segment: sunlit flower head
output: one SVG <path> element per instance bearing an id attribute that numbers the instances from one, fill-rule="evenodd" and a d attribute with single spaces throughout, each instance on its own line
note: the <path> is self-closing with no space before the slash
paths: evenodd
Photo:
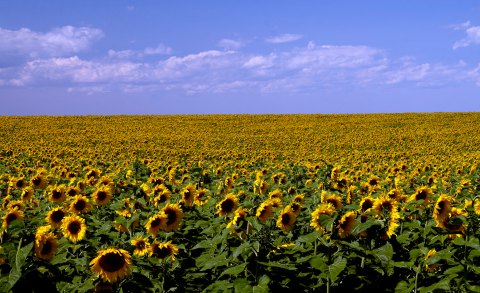
<path id="1" fill-rule="evenodd" d="M 126 250 L 114 248 L 106 248 L 108 249 L 103 249 L 97 252 L 97 256 L 89 263 L 94 274 L 98 275 L 103 281 L 111 283 L 115 283 L 120 281 L 130 274 L 132 262 L 131 256 Z"/>

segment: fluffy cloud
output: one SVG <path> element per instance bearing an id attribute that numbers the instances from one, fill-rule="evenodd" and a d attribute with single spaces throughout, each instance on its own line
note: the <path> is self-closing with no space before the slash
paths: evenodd
<path id="1" fill-rule="evenodd" d="M 346 86 L 389 86 L 402 83 L 409 83 L 415 86 L 448 84 L 467 81 L 479 83 L 480 79 L 480 66 L 472 69 L 463 63 L 447 65 L 418 62 L 410 57 L 391 61 L 383 50 L 367 46 L 351 46 L 316 45 L 312 42 L 302 47 L 262 54 L 256 54 L 231 50 L 210 50 L 182 56 L 163 56 L 158 60 L 138 59 L 146 50 L 140 51 L 128 50 L 108 52 L 108 58 L 89 60 L 77 56 L 65 57 L 40 58 L 26 62 L 21 68 L 0 68 L 0 86 L 19 86 L 45 84 L 63 85 L 70 92 L 92 93 L 114 91 L 137 93 L 148 91 L 180 91 L 187 94 L 236 92 L 237 93 L 286 93 L 313 92 L 326 87 L 336 88 Z M 160 46 L 160 50 L 152 50 L 158 53 L 169 51 Z"/>
<path id="2" fill-rule="evenodd" d="M 236 50 L 241 48 L 245 46 L 245 43 L 242 41 L 230 39 L 221 39 L 217 44 L 217 46 L 228 50 Z"/>
<path id="3" fill-rule="evenodd" d="M 284 34 L 280 35 L 267 38 L 265 41 L 269 43 L 277 44 L 284 43 L 292 42 L 300 39 L 304 36 L 296 34 L 295 34 Z"/>
<path id="4" fill-rule="evenodd" d="M 110 58 L 125 59 L 138 58 L 142 58 L 146 56 L 155 55 L 168 55 L 172 53 L 172 48 L 169 47 L 162 44 L 160 44 L 156 47 L 148 47 L 143 50 L 120 50 L 118 51 L 111 49 L 108 51 L 108 55 Z"/>
<path id="5" fill-rule="evenodd" d="M 457 30 L 464 30 L 466 34 L 466 37 L 454 43 L 453 48 L 454 50 L 459 48 L 471 46 L 470 45 L 480 44 L 480 26 L 472 26 L 470 22 L 469 21 L 459 25 L 452 27 Z"/>
<path id="6" fill-rule="evenodd" d="M 67 54 L 76 53 L 88 49 L 93 42 L 103 37 L 103 32 L 97 28 L 81 27 L 66 26 L 57 28 L 45 33 L 31 31 L 29 28 L 22 28 L 18 30 L 11 30 L 0 28 L 0 53 L 20 54 L 35 58 L 45 56 L 63 56 Z"/>

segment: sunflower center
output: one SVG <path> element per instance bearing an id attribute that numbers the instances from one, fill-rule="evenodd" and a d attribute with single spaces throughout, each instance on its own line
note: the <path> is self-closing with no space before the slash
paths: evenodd
<path id="1" fill-rule="evenodd" d="M 17 219 L 17 215 L 15 213 L 12 213 L 8 214 L 5 220 L 7 224 L 8 224 Z"/>
<path id="2" fill-rule="evenodd" d="M 124 256 L 120 254 L 114 253 L 107 253 L 107 254 L 101 257 L 99 261 L 100 266 L 104 271 L 109 272 L 115 272 L 121 270 L 124 266 L 126 262 Z"/>
<path id="3" fill-rule="evenodd" d="M 98 192 L 97 193 L 97 199 L 100 201 L 102 201 L 106 199 L 107 197 L 107 195 L 105 191 L 100 191 Z"/>
<path id="4" fill-rule="evenodd" d="M 75 196 L 76 194 L 76 190 L 74 189 L 69 189 L 67 192 L 68 195 L 71 196 Z"/>
<path id="5" fill-rule="evenodd" d="M 50 240 L 47 240 L 44 244 L 41 250 L 41 255 L 47 255 L 52 251 L 53 247 L 53 246 Z"/>
<path id="6" fill-rule="evenodd" d="M 158 217 L 151 222 L 151 227 L 154 227 L 152 228 L 159 226 L 161 223 L 161 218 Z"/>
<path id="7" fill-rule="evenodd" d="M 162 259 L 166 257 L 170 254 L 170 249 L 169 251 L 168 247 L 161 247 L 155 246 L 153 250 L 153 254 L 157 257 Z"/>
<path id="8" fill-rule="evenodd" d="M 68 231 L 72 234 L 76 234 L 81 230 L 81 226 L 79 222 L 75 221 L 76 222 L 71 222 L 68 226 Z"/>
<path id="9" fill-rule="evenodd" d="M 61 194 L 62 195 L 60 191 L 57 190 L 53 190 L 52 193 L 52 198 L 57 199 L 61 198 Z"/>
<path id="10" fill-rule="evenodd" d="M 288 213 L 284 213 L 286 214 L 282 214 L 282 224 L 284 225 L 288 225 L 290 222 L 291 217 L 290 216 Z"/>
<path id="11" fill-rule="evenodd" d="M 34 179 L 33 177 L 32 183 L 36 186 L 40 185 L 42 180 L 40 179 L 42 178 L 36 177 Z"/>
<path id="12" fill-rule="evenodd" d="M 427 192 L 423 190 L 417 194 L 417 200 L 425 200 L 427 196 Z"/>
<path id="13" fill-rule="evenodd" d="M 168 199 L 166 194 L 161 194 L 159 200 L 160 203 L 162 203 L 166 201 Z"/>
<path id="14" fill-rule="evenodd" d="M 84 210 L 86 206 L 86 202 L 83 200 L 77 200 L 74 204 L 74 206 L 75 210 L 79 211 L 83 211 Z"/>
<path id="15" fill-rule="evenodd" d="M 163 212 L 167 215 L 167 220 L 166 224 L 169 225 L 170 225 L 176 221 L 177 217 L 177 215 L 175 211 L 170 209 Z"/>
<path id="16" fill-rule="evenodd" d="M 63 211 L 58 210 L 53 212 L 52 211 L 51 217 L 52 221 L 57 223 L 62 221 L 64 217 L 64 215 L 65 215 Z"/>
<path id="17" fill-rule="evenodd" d="M 24 181 L 20 179 L 20 181 L 19 179 L 16 183 L 16 187 L 19 188 L 23 187 L 24 185 Z"/>
<path id="18" fill-rule="evenodd" d="M 221 206 L 222 211 L 227 212 L 225 213 L 230 213 L 233 209 L 235 205 L 234 201 L 230 199 L 225 199 L 227 200 L 222 201 Z"/>
<path id="19" fill-rule="evenodd" d="M 138 241 L 136 244 L 136 248 L 137 250 L 141 250 L 145 249 L 146 245 L 147 244 L 143 241 Z"/>
<path id="20" fill-rule="evenodd" d="M 362 205 L 362 211 L 365 211 L 369 209 L 373 206 L 372 202 L 369 201 L 365 201 Z"/>

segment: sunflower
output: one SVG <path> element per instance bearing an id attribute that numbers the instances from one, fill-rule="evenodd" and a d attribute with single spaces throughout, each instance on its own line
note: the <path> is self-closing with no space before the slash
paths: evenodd
<path id="1" fill-rule="evenodd" d="M 2 218 L 2 227 L 5 231 L 6 230 L 11 222 L 17 220 L 22 220 L 24 219 L 24 215 L 23 212 L 15 208 L 16 209 L 10 209 Z"/>
<path id="2" fill-rule="evenodd" d="M 347 194 L 346 203 L 349 204 L 355 199 L 355 189 L 358 188 L 354 185 L 350 185 L 346 193 Z"/>
<path id="3" fill-rule="evenodd" d="M 217 204 L 216 209 L 217 207 L 217 213 L 221 216 L 225 216 L 225 215 L 233 213 L 238 205 L 238 199 L 234 194 L 230 193 L 228 193 L 221 202 Z"/>
<path id="4" fill-rule="evenodd" d="M 63 185 L 59 185 L 47 191 L 48 199 L 53 202 L 60 203 L 64 201 L 66 196 L 65 193 L 65 186 Z"/>
<path id="5" fill-rule="evenodd" d="M 70 211 L 74 213 L 88 213 L 91 209 L 91 204 L 87 197 L 86 197 L 82 195 L 76 195 L 70 205 Z"/>
<path id="6" fill-rule="evenodd" d="M 38 228 L 35 237 L 35 256 L 40 259 L 48 261 L 52 259 L 56 252 L 58 248 L 58 242 L 55 236 L 49 231 L 50 227 L 48 226 L 43 226 Z"/>
<path id="7" fill-rule="evenodd" d="M 23 201 L 19 200 L 13 200 L 8 203 L 7 208 L 12 209 L 16 209 L 20 211 L 23 211 L 25 207 Z"/>
<path id="8" fill-rule="evenodd" d="M 205 205 L 208 201 L 210 197 L 208 194 L 208 190 L 204 189 L 199 189 L 201 190 L 198 190 L 195 196 L 195 197 L 194 201 L 196 205 L 200 206 Z"/>
<path id="9" fill-rule="evenodd" d="M 256 211 L 256 217 L 258 217 L 260 221 L 264 223 L 273 215 L 274 209 L 273 205 L 271 201 L 272 200 L 267 200 L 263 202 L 262 202 Z"/>
<path id="10" fill-rule="evenodd" d="M 111 189 L 107 187 L 104 186 L 97 190 L 92 194 L 92 197 L 96 204 L 100 206 L 104 206 L 105 205 L 109 202 L 112 197 Z"/>
<path id="11" fill-rule="evenodd" d="M 438 198 L 434 208 L 433 215 L 437 227 L 444 228 L 449 216 L 452 206 L 451 206 L 453 202 L 453 198 L 445 194 L 441 194 Z"/>
<path id="12" fill-rule="evenodd" d="M 77 215 L 72 215 L 64 218 L 62 222 L 61 228 L 64 236 L 69 240 L 74 243 L 78 242 L 82 240 L 86 237 L 86 233 L 87 227 L 85 223 L 85 220 Z"/>
<path id="13" fill-rule="evenodd" d="M 191 207 L 193 206 L 196 192 L 196 189 L 194 185 L 187 185 L 180 193 L 182 198 L 181 200 L 187 207 Z"/>
<path id="14" fill-rule="evenodd" d="M 70 197 L 73 197 L 79 194 L 80 192 L 80 188 L 73 186 L 69 186 L 65 193 Z"/>
<path id="15" fill-rule="evenodd" d="M 66 214 L 62 208 L 60 207 L 56 207 L 49 211 L 45 219 L 47 223 L 48 223 L 53 227 L 57 228 L 61 227 L 62 222 Z"/>
<path id="16" fill-rule="evenodd" d="M 372 208 L 375 201 L 372 197 L 368 196 L 363 198 L 362 199 L 359 204 L 360 208 L 360 212 L 366 212 Z"/>
<path id="17" fill-rule="evenodd" d="M 279 198 L 281 200 L 283 198 L 282 191 L 278 189 L 276 189 L 274 190 L 269 193 L 269 197 L 270 199 L 275 198 Z"/>
<path id="18" fill-rule="evenodd" d="M 148 233 L 153 235 L 155 238 L 158 233 L 164 226 L 166 221 L 166 217 L 168 217 L 164 214 L 156 214 L 150 217 L 145 225 L 145 227 Z"/>
<path id="19" fill-rule="evenodd" d="M 477 215 L 480 215 L 480 199 L 476 199 L 474 206 L 474 210 Z"/>
<path id="20" fill-rule="evenodd" d="M 40 173 L 36 175 L 30 180 L 30 181 L 32 185 L 35 189 L 40 189 L 46 187 L 48 183 L 46 179 L 45 174 Z"/>
<path id="21" fill-rule="evenodd" d="M 21 200 L 24 201 L 28 201 L 33 198 L 34 193 L 34 189 L 31 187 L 29 186 L 24 188 L 21 194 Z"/>
<path id="22" fill-rule="evenodd" d="M 314 228 L 316 231 L 323 232 L 325 231 L 325 227 L 322 226 L 320 222 L 320 218 L 322 215 L 331 216 L 335 211 L 335 207 L 330 203 L 323 203 L 319 205 L 315 211 L 313 211 L 311 215 L 312 217 L 311 221 L 310 226 Z"/>
<path id="23" fill-rule="evenodd" d="M 85 180 L 89 181 L 93 180 L 98 179 L 101 173 L 101 171 L 97 169 L 92 169 L 86 173 L 85 176 Z"/>
<path id="24" fill-rule="evenodd" d="M 19 177 L 21 178 L 12 178 L 9 183 L 9 186 L 14 188 L 17 189 L 22 189 L 26 187 L 28 183 L 23 177 Z"/>
<path id="25" fill-rule="evenodd" d="M 428 204 L 432 194 L 433 194 L 432 190 L 428 187 L 424 186 L 420 186 L 422 187 L 417 188 L 414 194 L 412 194 L 408 200 L 408 202 L 412 201 L 416 201 L 423 200 L 425 205 Z"/>
<path id="26" fill-rule="evenodd" d="M 436 250 L 434 249 L 430 249 L 432 250 L 429 250 L 425 257 L 425 268 L 428 272 L 432 272 L 436 271 L 439 267 L 441 265 L 437 264 L 428 264 L 428 260 L 433 257 L 436 254 Z"/>
<path id="27" fill-rule="evenodd" d="M 276 223 L 278 228 L 279 228 L 283 231 L 286 232 L 290 231 L 293 227 L 295 223 L 296 219 L 296 215 L 294 211 L 292 210 L 290 206 L 286 206 L 279 216 Z"/>
<path id="28" fill-rule="evenodd" d="M 354 211 L 349 211 L 343 215 L 339 221 L 339 236 L 342 238 L 346 238 L 351 232 L 356 223 L 356 212 Z"/>
<path id="29" fill-rule="evenodd" d="M 93 272 L 97 275 L 101 277 L 104 282 L 115 283 L 120 281 L 129 275 L 132 262 L 131 256 L 126 250 L 114 248 L 101 249 L 103 250 L 98 251 L 97 255 L 90 263 L 91 268 Z"/>
<path id="30" fill-rule="evenodd" d="M 241 227 L 243 222 L 244 221 L 247 214 L 247 210 L 245 208 L 241 207 L 240 207 L 235 211 L 233 219 L 228 223 L 226 228 L 235 227 L 233 226 Z"/>
<path id="31" fill-rule="evenodd" d="M 183 218 L 183 212 L 179 204 L 168 204 L 161 210 L 161 214 L 165 215 L 165 219 L 163 222 L 162 230 L 169 232 L 173 231 L 178 230 L 179 227 Z"/>
<path id="32" fill-rule="evenodd" d="M 299 204 L 303 204 L 304 202 L 304 196 L 305 198 L 304 194 L 296 194 L 294 197 L 293 201 L 299 203 Z"/>
<path id="33" fill-rule="evenodd" d="M 169 257 L 171 262 L 175 260 L 175 255 L 177 255 L 179 250 L 178 250 L 177 246 L 171 243 L 171 241 L 163 242 L 159 242 L 155 240 L 150 247 L 149 257 L 150 256 L 156 257 L 160 259 L 164 259 L 168 257 Z"/>
<path id="34" fill-rule="evenodd" d="M 297 217 L 300 214 L 301 210 L 302 207 L 300 203 L 293 201 L 289 206 L 291 209 L 295 214 Z"/>
<path id="35" fill-rule="evenodd" d="M 331 194 L 326 197 L 324 202 L 329 203 L 331 203 L 335 208 L 337 210 L 341 209 L 343 205 L 342 202 L 341 198 L 339 195 Z"/>
<path id="36" fill-rule="evenodd" d="M 398 210 L 398 203 L 395 201 L 387 197 L 379 197 L 375 202 L 373 208 L 377 213 L 378 216 L 387 220 L 388 220 L 388 224 L 385 228 L 385 237 L 388 238 L 395 234 L 395 230 L 399 225 L 400 214 Z"/>
<path id="37" fill-rule="evenodd" d="M 147 238 L 139 237 L 137 237 L 131 241 L 131 244 L 136 247 L 135 248 L 133 254 L 139 256 L 143 256 L 147 253 L 148 253 L 150 245 Z"/>

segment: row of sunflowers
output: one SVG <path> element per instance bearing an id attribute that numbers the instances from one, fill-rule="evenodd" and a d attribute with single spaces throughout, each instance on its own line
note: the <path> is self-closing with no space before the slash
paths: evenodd
<path id="1" fill-rule="evenodd" d="M 369 291 L 430 292 L 435 290 L 478 291 L 480 245 L 479 241 L 480 185 L 475 131 L 480 121 L 475 113 L 436 114 L 342 115 L 121 116 L 107 117 L 2 117 L 0 163 L 1 232 L 0 237 L 0 292 L 111 292 L 216 291 L 263 292 L 301 288 L 308 291 Z"/>

